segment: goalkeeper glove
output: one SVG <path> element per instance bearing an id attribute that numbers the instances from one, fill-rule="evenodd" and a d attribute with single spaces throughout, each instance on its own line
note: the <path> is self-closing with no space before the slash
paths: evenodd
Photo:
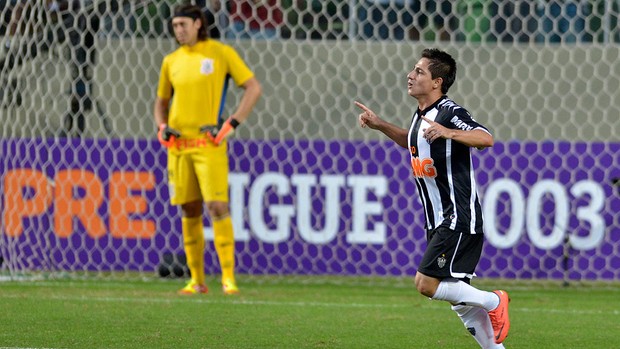
<path id="1" fill-rule="evenodd" d="M 220 129 L 214 126 L 202 126 L 200 129 L 201 132 L 206 133 L 207 137 L 217 146 L 218 146 L 222 143 L 224 139 L 231 135 L 236 127 L 240 124 L 235 118 L 229 117 L 224 123 Z"/>
<path id="2" fill-rule="evenodd" d="M 215 134 L 216 136 L 219 130 L 218 126 L 212 125 L 205 125 L 200 127 L 200 133 L 204 133 L 211 142 L 215 143 Z"/>
<path id="3" fill-rule="evenodd" d="M 167 124 L 163 123 L 159 125 L 158 139 L 161 144 L 167 148 L 173 146 L 177 138 L 182 137 L 179 131 L 175 129 L 170 127 Z"/>

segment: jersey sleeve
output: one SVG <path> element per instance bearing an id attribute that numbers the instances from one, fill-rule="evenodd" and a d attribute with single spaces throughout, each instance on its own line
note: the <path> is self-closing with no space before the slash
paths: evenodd
<path id="1" fill-rule="evenodd" d="M 238 87 L 254 76 L 254 74 L 239 55 L 232 47 L 228 47 L 226 51 L 226 55 L 228 64 L 228 72 L 235 82 Z"/>
<path id="2" fill-rule="evenodd" d="M 449 115 L 445 122 L 447 127 L 454 129 L 459 129 L 467 131 L 475 130 L 476 129 L 480 129 L 488 133 L 490 133 L 488 129 L 483 125 L 474 120 L 470 113 L 466 110 L 462 108 L 459 108 L 453 111 L 452 115 Z"/>
<path id="3" fill-rule="evenodd" d="M 171 82 L 169 78 L 169 61 L 168 57 L 165 57 L 162 63 L 160 70 L 159 80 L 157 92 L 157 96 L 163 99 L 170 99 L 172 92 L 172 87 Z"/>

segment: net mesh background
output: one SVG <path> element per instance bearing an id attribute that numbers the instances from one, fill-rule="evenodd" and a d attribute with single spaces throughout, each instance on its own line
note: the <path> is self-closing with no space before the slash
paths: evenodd
<path id="1" fill-rule="evenodd" d="M 265 91 L 254 112 L 230 142 L 232 180 L 231 203 L 236 226 L 238 270 L 242 273 L 412 275 L 424 249 L 423 213 L 412 180 L 406 152 L 390 144 L 380 133 L 358 128 L 355 100 L 361 101 L 390 122 L 406 127 L 417 103 L 406 94 L 406 76 L 425 47 L 440 47 L 457 58 L 457 81 L 448 94 L 495 134 L 496 147 L 475 154 L 490 246 L 481 260 L 482 276 L 520 278 L 557 278 L 620 279 L 620 258 L 619 178 L 620 86 L 620 3 L 616 1 L 276 1 L 268 16 L 283 15 L 275 39 L 245 38 L 234 32 L 227 0 L 196 2 L 211 14 L 213 34 L 237 49 L 261 82 Z M 134 272 L 149 274 L 156 270 L 163 252 L 181 253 L 180 212 L 169 204 L 165 176 L 165 152 L 156 141 L 152 112 L 161 60 L 177 46 L 167 24 L 176 1 L 80 1 L 81 8 L 55 9 L 51 1 L 35 0 L 23 12 L 15 35 L 9 35 L 17 1 L 3 2 L 0 86 L 0 134 L 2 141 L 2 234 L 0 240 L 1 268 L 11 274 L 31 271 Z M 380 243 L 350 241 L 363 231 L 388 234 Z M 207 245 L 207 273 L 218 273 L 217 259 L 212 245 Z M 225 113 L 231 113 L 242 95 L 240 89 L 231 88 Z M 381 203 L 379 209 L 371 205 L 359 214 L 359 201 Z M 129 216 L 115 214 L 116 207 Z"/>

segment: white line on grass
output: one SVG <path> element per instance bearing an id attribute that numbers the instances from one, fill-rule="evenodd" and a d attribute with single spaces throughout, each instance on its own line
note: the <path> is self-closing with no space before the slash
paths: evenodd
<path id="1" fill-rule="evenodd" d="M 167 298 L 140 298 L 118 297 L 102 297 L 84 296 L 76 297 L 54 296 L 48 296 L 45 298 L 50 300 L 71 301 L 85 301 L 139 303 L 162 303 L 167 304 L 180 303 L 219 304 L 225 304 L 259 306 L 262 305 L 269 306 L 322 307 L 332 308 L 336 307 L 347 308 L 409 308 L 414 306 L 407 304 L 354 303 L 305 302 L 285 302 L 254 300 L 232 299 L 226 300 L 201 297 Z M 570 314 L 575 315 L 607 315 L 620 316 L 620 310 L 613 309 L 607 310 L 590 310 L 564 309 L 534 308 L 512 307 L 511 311 L 516 312 Z M 429 301 L 427 305 L 422 305 L 421 308 L 446 308 L 446 304 L 442 302 Z M 23 296 L 15 295 L 7 295 L 2 298 L 23 298 Z"/>
<path id="2" fill-rule="evenodd" d="M 279 306 L 317 307 L 339 307 L 362 308 L 400 308 L 409 307 L 409 305 L 401 304 L 381 304 L 359 303 L 338 303 L 316 302 L 283 302 L 271 301 L 251 300 L 235 299 L 225 300 L 209 298 L 199 296 L 193 297 L 183 296 L 183 298 L 140 298 L 118 297 L 103 297 L 81 296 L 76 297 L 56 296 L 46 296 L 45 299 L 65 301 L 89 301 L 110 302 L 143 303 L 162 303 L 166 304 L 183 303 L 216 304 L 225 304 L 248 305 L 252 306 L 256 305 Z M 12 298 L 16 299 L 25 297 L 18 295 L 7 295 L 2 298 Z"/>

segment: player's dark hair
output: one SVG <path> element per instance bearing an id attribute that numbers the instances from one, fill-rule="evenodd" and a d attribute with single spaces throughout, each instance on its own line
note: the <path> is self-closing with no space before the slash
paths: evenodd
<path id="1" fill-rule="evenodd" d="M 425 49 L 422 53 L 422 58 L 427 58 L 429 61 L 429 69 L 432 79 L 441 78 L 443 79 L 441 89 L 443 94 L 446 94 L 456 79 L 457 64 L 450 54 L 435 48 L 431 48 L 429 49 Z"/>
<path id="2" fill-rule="evenodd" d="M 209 33 L 207 29 L 208 25 L 205 14 L 202 11 L 198 6 L 190 4 L 183 4 L 176 7 L 174 11 L 173 17 L 188 17 L 194 20 L 201 20 L 201 26 L 198 31 L 198 40 L 203 41 L 209 38 Z"/>

